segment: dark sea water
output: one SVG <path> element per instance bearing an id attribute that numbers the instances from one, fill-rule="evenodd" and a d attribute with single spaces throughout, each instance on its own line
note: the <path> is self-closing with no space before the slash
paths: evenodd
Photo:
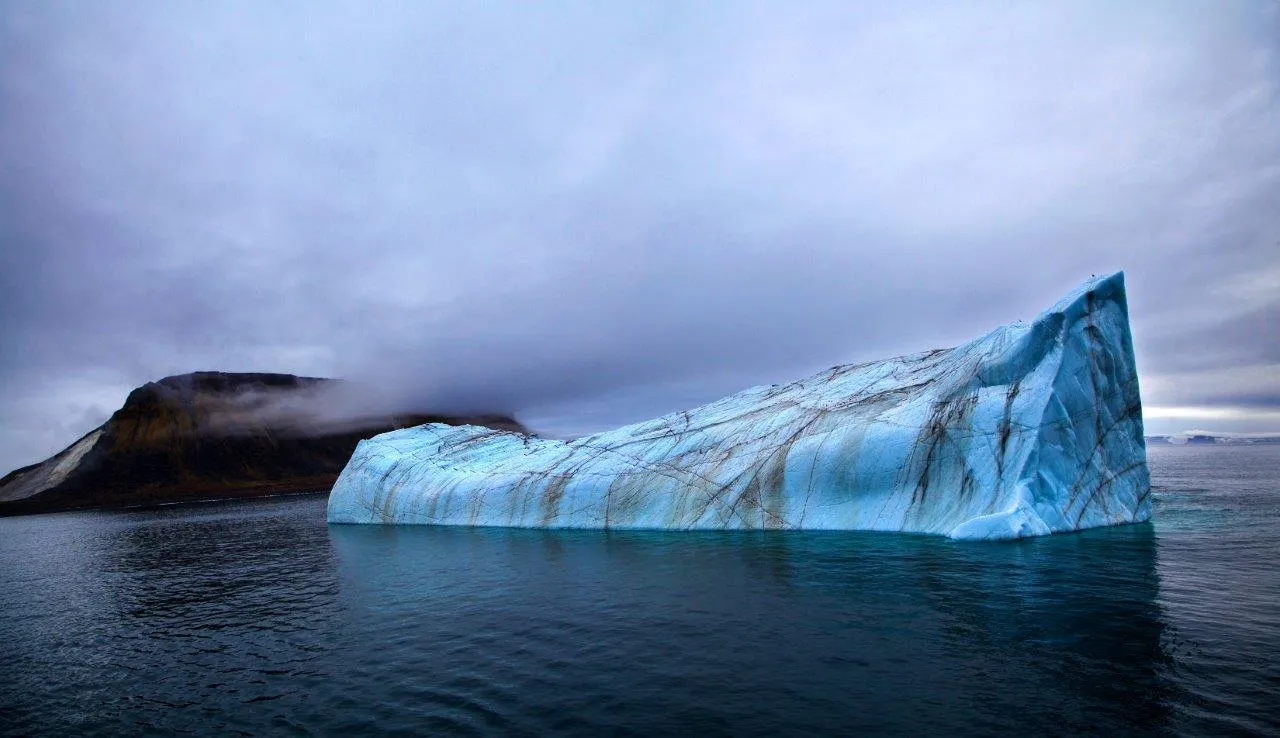
<path id="1" fill-rule="evenodd" d="M 1054 733 L 1280 734 L 1280 446 L 1152 448 L 1156 522 L 998 545 L 883 533 L 619 533 L 326 526 L 323 496 L 0 519 L 0 733 L 17 735 L 150 734 L 575 734 Z"/>

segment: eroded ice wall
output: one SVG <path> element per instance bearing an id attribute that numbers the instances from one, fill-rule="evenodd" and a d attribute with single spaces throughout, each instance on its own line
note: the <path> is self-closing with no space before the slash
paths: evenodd
<path id="1" fill-rule="evenodd" d="M 427 425 L 386 433 L 361 442 L 331 492 L 327 516 L 333 523 L 399 523 L 539 527 L 699 529 L 851 529 L 910 531 L 966 538 L 1011 538 L 1149 519 L 1151 511 L 1139 395 L 1122 273 L 1087 282 L 1032 322 L 1006 325 L 962 346 L 858 365 L 839 366 L 789 384 L 753 388 L 705 406 L 564 443 L 472 426 Z"/>

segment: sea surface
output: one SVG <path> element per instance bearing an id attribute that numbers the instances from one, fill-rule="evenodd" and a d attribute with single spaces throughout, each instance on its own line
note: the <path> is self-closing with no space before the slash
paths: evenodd
<path id="1" fill-rule="evenodd" d="M 160 734 L 484 734 L 565 735 L 934 733 L 1280 734 L 1280 446 L 1152 447 L 1155 522 L 1010 543 L 977 543 L 886 533 L 641 533 L 327 526 L 322 496 L 0 519 L 0 733 L 15 735 Z"/>

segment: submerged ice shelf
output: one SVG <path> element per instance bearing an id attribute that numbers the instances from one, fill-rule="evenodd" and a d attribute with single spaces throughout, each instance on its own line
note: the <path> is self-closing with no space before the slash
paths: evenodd
<path id="1" fill-rule="evenodd" d="M 386 433 L 361 442 L 330 493 L 327 518 L 334 523 L 408 523 L 483 526 L 640 529 L 847 529 L 922 532 L 967 539 L 1006 539 L 1148 520 L 1151 510 L 1140 401 L 1122 272 L 1087 282 L 1030 323 L 1008 324 L 961 346 L 863 364 L 838 366 L 789 384 L 752 388 L 702 407 L 566 442 L 473 426 L 426 425 Z"/>

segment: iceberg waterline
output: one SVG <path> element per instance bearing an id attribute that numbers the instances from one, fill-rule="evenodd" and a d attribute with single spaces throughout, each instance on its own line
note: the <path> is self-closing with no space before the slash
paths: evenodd
<path id="1" fill-rule="evenodd" d="M 566 442 L 479 427 L 431 424 L 385 433 L 361 442 L 334 486 L 328 501 L 329 522 L 622 529 L 831 529 L 900 531 L 939 534 L 964 539 L 1007 539 L 1147 520 L 1151 513 L 1150 486 L 1123 273 L 1087 281 L 1033 321 L 1003 326 L 961 346 L 863 364 L 838 366 L 789 384 L 755 387 L 704 406 Z"/>

